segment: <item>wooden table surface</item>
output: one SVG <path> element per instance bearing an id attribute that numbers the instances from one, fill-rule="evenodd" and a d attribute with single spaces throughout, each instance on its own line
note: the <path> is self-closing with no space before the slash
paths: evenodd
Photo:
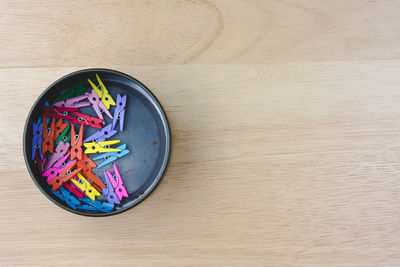
<path id="1" fill-rule="evenodd" d="M 2 1 L 0 5 L 0 154 L 0 266 L 337 266 L 400 266 L 400 32 L 399 1 L 316 1 L 197 0 L 77 1 Z M 27 113 L 37 97 L 48 85 L 65 74 L 88 67 L 102 67 L 116 69 L 138 78 L 156 94 L 166 111 L 172 127 L 173 152 L 167 173 L 155 192 L 138 206 L 120 215 L 103 218 L 90 218 L 69 213 L 50 202 L 34 185 L 25 166 L 22 150 L 22 134 Z"/>

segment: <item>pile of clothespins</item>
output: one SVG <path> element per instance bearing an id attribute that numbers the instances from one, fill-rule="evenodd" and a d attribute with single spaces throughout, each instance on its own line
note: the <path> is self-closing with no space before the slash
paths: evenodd
<path id="1" fill-rule="evenodd" d="M 105 166 L 130 153 L 125 143 L 115 148 L 110 147 L 120 142 L 120 140 L 106 140 L 117 133 L 117 124 L 119 124 L 119 130 L 123 131 L 124 118 L 127 96 L 118 94 L 116 103 L 97 74 L 98 87 L 89 78 L 88 81 L 92 88 L 89 93 L 82 82 L 75 85 L 55 98 L 50 106 L 47 101 L 43 108 L 43 114 L 33 125 L 32 158 L 36 164 L 41 174 L 51 188 L 51 192 L 62 200 L 73 209 L 88 210 L 107 212 L 114 210 L 115 204 L 119 205 L 123 197 L 128 197 L 128 193 L 125 187 L 117 165 L 113 163 L 113 173 L 109 170 L 104 171 L 104 182 L 93 173 L 92 169 Z M 94 117 L 81 113 L 79 109 L 91 105 L 98 117 Z M 99 128 L 97 132 L 84 139 L 84 126 Z M 103 112 L 113 121 L 103 127 L 105 120 Z M 91 159 L 86 154 L 101 153 L 100 155 Z M 106 196 L 107 201 L 102 201 L 95 199 L 102 195 Z M 110 106 L 115 106 L 113 116 L 110 112 Z M 76 128 L 75 124 L 81 125 L 78 134 Z M 98 164 L 94 162 L 102 160 Z M 84 145 L 86 151 L 82 150 Z"/>

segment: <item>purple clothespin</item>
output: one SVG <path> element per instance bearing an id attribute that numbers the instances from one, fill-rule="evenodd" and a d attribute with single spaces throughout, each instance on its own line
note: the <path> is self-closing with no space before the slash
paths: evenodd
<path id="1" fill-rule="evenodd" d="M 85 94 L 83 95 L 81 95 L 64 100 L 54 103 L 54 106 L 57 107 L 79 107 L 77 108 L 88 106 L 90 105 L 90 102 L 79 102 L 85 99 L 87 99 L 88 96 Z"/>
<path id="2" fill-rule="evenodd" d="M 115 128 L 117 121 L 119 121 L 120 131 L 123 131 L 124 118 L 125 112 L 125 108 L 127 99 L 127 95 L 124 95 L 122 98 L 120 94 L 118 94 L 117 97 L 116 107 L 114 112 L 114 116 L 112 125 L 112 129 L 116 129 Z"/>
<path id="3" fill-rule="evenodd" d="M 114 191 L 113 187 L 109 179 L 107 174 L 105 170 L 104 175 L 105 175 L 106 187 L 103 188 L 103 190 L 104 194 L 107 196 L 107 201 L 112 204 L 120 204 L 120 203 L 119 199 Z"/>
<path id="4" fill-rule="evenodd" d="M 112 187 L 117 195 L 117 196 L 120 201 L 123 197 L 127 197 L 129 196 L 127 191 L 124 185 L 123 186 L 123 181 L 119 171 L 116 164 L 115 163 L 113 164 L 114 168 L 114 175 L 109 171 L 105 171 L 106 174 L 109 180 L 112 185 Z"/>
<path id="5" fill-rule="evenodd" d="M 96 142 L 94 143 L 105 141 L 106 139 L 111 137 L 117 133 L 117 131 L 112 129 L 112 125 L 110 124 L 100 130 L 95 133 L 84 140 L 85 144 L 87 142 Z"/>
<path id="6" fill-rule="evenodd" d="M 40 154 L 40 158 L 43 159 L 42 148 L 43 138 L 42 140 L 43 123 L 41 123 L 41 119 L 40 117 L 37 123 L 33 123 L 33 131 L 32 150 L 32 160 L 34 160 L 35 156 L 35 151 L 38 150 Z"/>
<path id="7" fill-rule="evenodd" d="M 105 106 L 95 91 L 92 89 L 91 93 L 87 93 L 85 94 L 88 98 L 89 101 L 94 109 L 96 113 L 99 118 L 104 120 L 102 113 L 102 112 L 106 113 L 106 115 L 112 119 L 113 119 L 113 117 L 109 111 Z"/>
<path id="8" fill-rule="evenodd" d="M 70 145 L 69 143 L 65 143 L 61 141 L 60 141 L 51 157 L 50 158 L 44 170 L 46 170 L 53 166 L 54 163 L 59 159 L 65 155 L 68 151 L 68 149 Z"/>

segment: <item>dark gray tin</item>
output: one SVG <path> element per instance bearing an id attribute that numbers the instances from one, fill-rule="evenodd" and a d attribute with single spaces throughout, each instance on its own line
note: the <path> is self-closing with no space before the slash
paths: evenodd
<path id="1" fill-rule="evenodd" d="M 117 214 L 133 207 L 145 199 L 155 188 L 164 174 L 169 160 L 171 147 L 171 140 L 169 124 L 164 111 L 158 100 L 145 85 L 128 75 L 117 71 L 105 69 L 85 69 L 66 75 L 49 86 L 37 99 L 29 113 L 25 125 L 23 137 L 23 146 L 25 162 L 33 180 L 40 190 L 52 201 L 59 206 L 73 213 L 90 216 L 104 216 Z M 122 144 L 127 142 L 130 154 L 116 161 L 129 194 L 129 198 L 123 202 L 122 206 L 112 212 L 106 213 L 77 210 L 71 208 L 52 194 L 47 187 L 45 182 L 31 158 L 32 124 L 42 112 L 41 108 L 47 100 L 51 99 L 54 94 L 80 81 L 84 82 L 86 87 L 90 89 L 87 79 L 89 78 L 97 84 L 95 74 L 98 74 L 114 99 L 117 93 L 128 95 L 123 132 L 119 132 L 111 139 L 120 139 Z M 112 170 L 112 163 L 99 169 L 94 168 L 93 172 L 104 181 L 103 170 Z M 93 133 L 96 129 L 85 127 L 85 138 Z M 84 109 L 84 113 L 96 116 L 91 107 Z"/>

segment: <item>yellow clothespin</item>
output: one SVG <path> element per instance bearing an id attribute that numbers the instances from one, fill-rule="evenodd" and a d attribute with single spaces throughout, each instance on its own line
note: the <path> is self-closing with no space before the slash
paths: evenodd
<path id="1" fill-rule="evenodd" d="M 110 105 L 116 105 L 115 101 L 113 99 L 109 93 L 105 86 L 97 74 L 96 75 L 97 79 L 99 84 L 101 88 L 101 91 L 89 78 L 88 80 L 91 85 L 93 89 L 97 94 L 107 109 L 111 108 L 110 107 Z"/>
<path id="2" fill-rule="evenodd" d="M 97 142 L 92 142 L 84 143 L 85 149 L 86 147 L 85 154 L 97 153 L 114 152 L 118 152 L 122 150 L 118 149 L 109 147 L 114 144 L 116 144 L 120 142 L 120 140 L 110 140 L 108 141 L 104 141 L 96 143 Z"/>
<path id="3" fill-rule="evenodd" d="M 80 180 L 71 179 L 71 180 L 81 191 L 85 192 L 85 193 L 90 199 L 94 201 L 96 196 L 100 196 L 100 193 L 93 187 L 91 185 L 80 172 L 77 175 L 79 179 Z"/>

